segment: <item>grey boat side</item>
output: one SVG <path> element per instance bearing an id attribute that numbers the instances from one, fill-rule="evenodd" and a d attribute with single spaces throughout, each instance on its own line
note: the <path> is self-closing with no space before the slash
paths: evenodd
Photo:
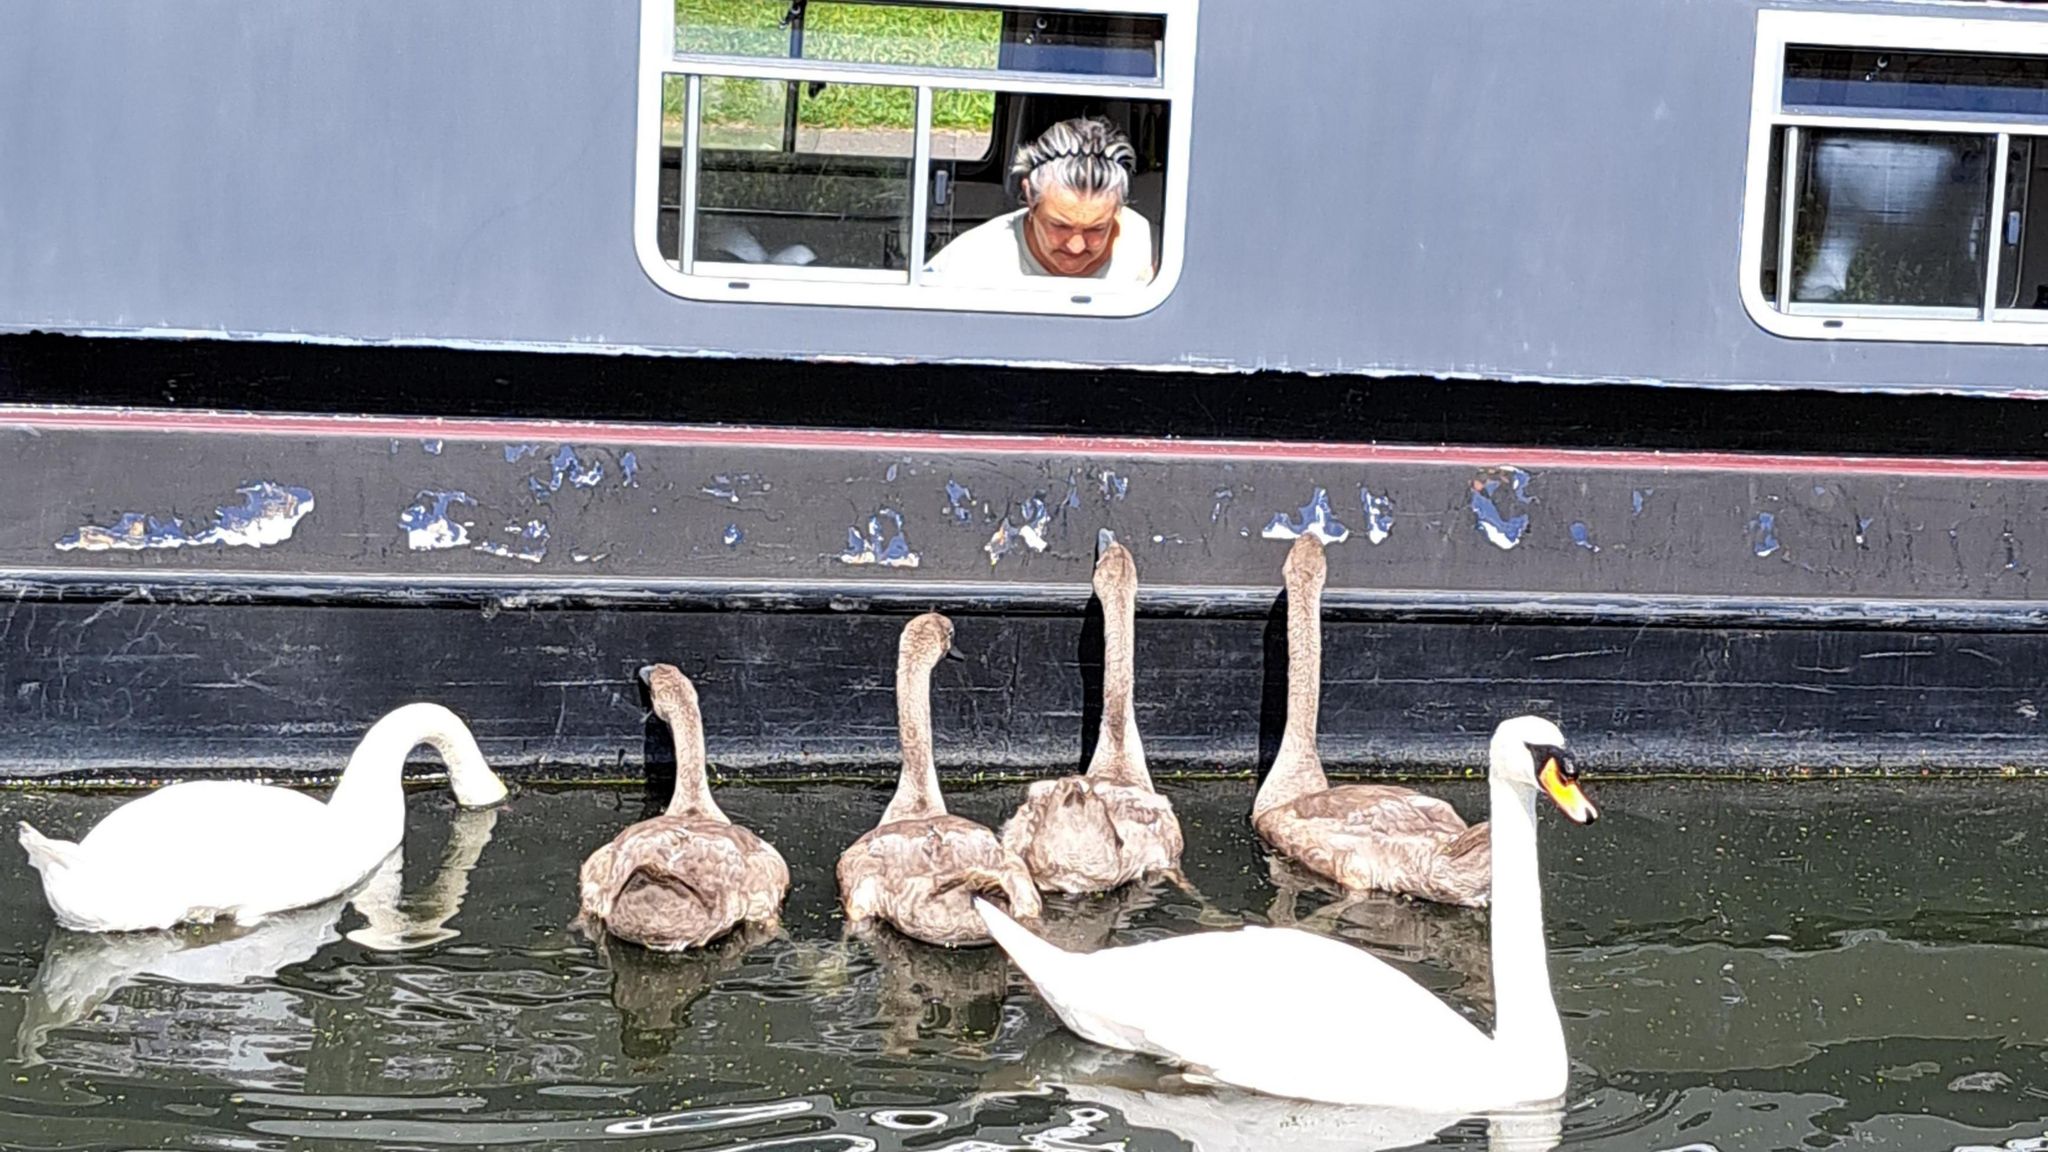
<path id="1" fill-rule="evenodd" d="M 1759 4 L 1742 0 L 1587 0 L 1535 5 L 1505 0 L 1202 0 L 1188 170 L 1184 274 L 1162 305 L 1130 320 L 702 302 L 674 297 L 650 282 L 633 255 L 637 5 L 626 2 L 301 3 L 8 0 L 1 48 L 0 329 L 760 357 L 1576 381 L 2030 393 L 2041 388 L 2039 353 L 2026 347 L 1785 339 L 1763 331 L 1742 306 L 1739 256 Z M 1839 0 L 1774 9 L 1914 15 L 2038 25 L 2048 14 L 2017 5 Z"/>

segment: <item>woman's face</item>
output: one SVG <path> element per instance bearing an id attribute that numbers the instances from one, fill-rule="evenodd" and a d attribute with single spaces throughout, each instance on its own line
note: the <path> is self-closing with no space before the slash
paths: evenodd
<path id="1" fill-rule="evenodd" d="M 1122 198 L 1112 191 L 1084 195 L 1061 185 L 1051 185 L 1034 197 L 1027 213 L 1027 239 L 1035 258 L 1051 273 L 1063 276 L 1090 275 L 1111 257 Z"/>

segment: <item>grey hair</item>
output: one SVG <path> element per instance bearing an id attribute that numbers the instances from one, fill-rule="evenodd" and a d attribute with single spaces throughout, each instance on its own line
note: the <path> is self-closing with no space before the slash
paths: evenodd
<path id="1" fill-rule="evenodd" d="M 1136 160 L 1136 152 L 1127 134 L 1102 117 L 1079 117 L 1055 123 L 1032 142 L 1019 147 L 1010 171 L 1032 201 L 1049 186 L 1057 184 L 1087 197 L 1113 191 L 1120 202 L 1128 197 L 1130 176 Z"/>

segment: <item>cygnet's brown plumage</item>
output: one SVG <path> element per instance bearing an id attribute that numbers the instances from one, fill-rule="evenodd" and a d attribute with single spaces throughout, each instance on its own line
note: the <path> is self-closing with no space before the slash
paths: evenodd
<path id="1" fill-rule="evenodd" d="M 711 797 L 706 776 L 703 729 L 694 685 L 675 667 L 660 663 L 640 670 L 651 691 L 655 713 L 671 726 L 676 752 L 676 783 L 671 801 L 664 814 L 632 825 L 590 856 L 581 870 L 581 922 L 585 929 L 664 952 L 699 948 L 744 923 L 774 927 L 791 880 L 783 856 L 748 829 L 733 824 Z"/>
<path id="2" fill-rule="evenodd" d="M 1440 903 L 1478 907 L 1489 903 L 1491 888 L 1490 839 L 1486 823 L 1469 827 L 1449 803 L 1402 787 L 1382 785 L 1329 786 L 1317 749 L 1316 725 L 1320 690 L 1320 600 L 1327 572 L 1322 541 L 1310 534 L 1296 540 L 1283 567 L 1288 604 L 1288 695 L 1286 727 L 1277 757 L 1254 802 L 1253 826 L 1269 845 L 1313 873 L 1347 890 L 1387 892 Z"/>
<path id="3" fill-rule="evenodd" d="M 973 906 L 974 895 L 1005 901 L 1014 916 L 1035 919 L 1040 914 L 1040 899 L 1022 860 L 983 825 L 947 813 L 933 759 L 930 708 L 930 676 L 935 665 L 951 650 L 952 624 L 945 616 L 930 612 L 911 620 L 902 633 L 896 677 L 899 725 L 903 760 L 898 786 L 877 827 L 860 837 L 838 859 L 837 880 L 849 928 L 859 932 L 880 921 L 917 940 L 948 946 L 987 944 L 991 938 Z"/>
<path id="4" fill-rule="evenodd" d="M 1002 829 L 1003 845 L 1021 855 L 1039 889 L 1074 894 L 1101 892 L 1155 876 L 1178 876 L 1184 838 L 1170 803 L 1155 791 L 1147 768 L 1133 709 L 1134 627 L 1137 573 L 1129 550 L 1113 540 L 1106 543 L 1096 563 L 1093 584 L 1104 615 L 1103 708 L 1097 744 L 1085 774 L 1032 783 L 1023 804 Z"/>

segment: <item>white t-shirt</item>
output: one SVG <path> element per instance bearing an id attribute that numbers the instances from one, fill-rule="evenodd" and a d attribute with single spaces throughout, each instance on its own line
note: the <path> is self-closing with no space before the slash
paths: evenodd
<path id="1" fill-rule="evenodd" d="M 927 270 L 943 274 L 946 283 L 996 286 L 1037 279 L 1097 279 L 1148 284 L 1154 276 L 1151 229 L 1148 220 L 1127 206 L 1118 213 L 1118 232 L 1108 260 L 1085 277 L 1059 277 L 1045 269 L 1031 252 L 1025 235 L 1027 209 L 1020 209 L 989 220 L 956 237 L 926 263 Z"/>

